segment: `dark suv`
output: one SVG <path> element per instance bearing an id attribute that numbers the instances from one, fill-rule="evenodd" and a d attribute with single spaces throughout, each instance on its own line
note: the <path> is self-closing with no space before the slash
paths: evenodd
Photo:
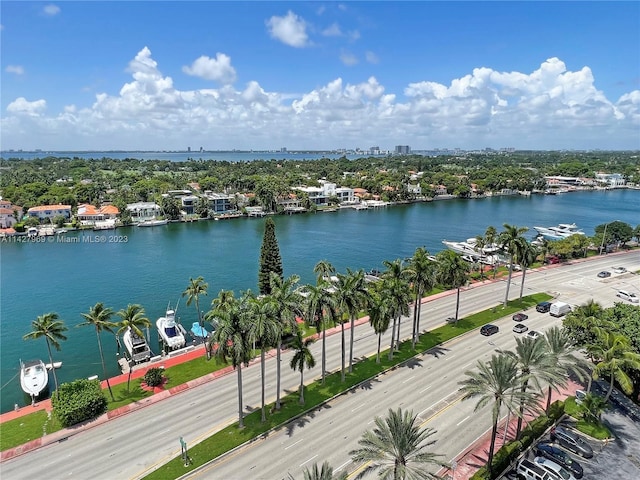
<path id="1" fill-rule="evenodd" d="M 541 313 L 545 313 L 549 312 L 551 305 L 551 303 L 546 301 L 544 302 L 538 303 L 536 306 L 536 311 Z"/>
<path id="2" fill-rule="evenodd" d="M 581 479 L 583 476 L 583 470 L 582 466 L 563 450 L 552 445 L 553 444 L 541 442 L 537 444 L 534 450 L 537 457 L 544 457 L 557 463 L 571 472 L 577 479 Z"/>
<path id="3" fill-rule="evenodd" d="M 499 327 L 495 325 L 491 324 L 487 324 L 480 328 L 480 333 L 485 336 L 489 336 L 499 332 Z"/>
<path id="4" fill-rule="evenodd" d="M 551 429 L 550 434 L 551 440 L 556 442 L 560 445 L 585 458 L 593 458 L 593 451 L 590 445 L 578 435 L 565 427 L 559 425 Z"/>

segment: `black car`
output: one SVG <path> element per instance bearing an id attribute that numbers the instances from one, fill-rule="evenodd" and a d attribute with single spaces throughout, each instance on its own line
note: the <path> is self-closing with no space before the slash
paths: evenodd
<path id="1" fill-rule="evenodd" d="M 523 313 L 518 313 L 514 315 L 513 314 L 512 320 L 517 322 L 521 322 L 527 320 L 529 316 Z"/>
<path id="2" fill-rule="evenodd" d="M 590 445 L 580 436 L 565 427 L 559 425 L 551 429 L 550 434 L 551 440 L 573 452 L 580 455 L 585 458 L 593 458 L 593 451 Z"/>
<path id="3" fill-rule="evenodd" d="M 551 303 L 546 301 L 544 302 L 538 303 L 536 306 L 536 311 L 542 313 L 548 313 L 551 307 Z"/>
<path id="4" fill-rule="evenodd" d="M 563 450 L 552 445 L 553 444 L 541 442 L 537 444 L 534 450 L 537 457 L 544 457 L 557 463 L 568 470 L 578 479 L 582 478 L 583 474 L 583 470 L 582 466 Z"/>
<path id="5" fill-rule="evenodd" d="M 487 324 L 480 328 L 480 333 L 485 336 L 489 336 L 493 334 L 498 333 L 499 329 L 499 327 L 495 325 L 491 324 Z"/>

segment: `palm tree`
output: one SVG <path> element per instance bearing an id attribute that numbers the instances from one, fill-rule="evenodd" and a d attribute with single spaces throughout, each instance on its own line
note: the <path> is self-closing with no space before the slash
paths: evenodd
<path id="1" fill-rule="evenodd" d="M 244 428 L 243 414 L 242 371 L 242 365 L 248 366 L 251 359 L 252 351 L 251 338 L 249 330 L 247 299 L 246 294 L 240 301 L 234 297 L 232 292 L 221 291 L 218 297 L 212 301 L 212 309 L 209 313 L 209 317 L 217 319 L 218 324 L 216 329 L 208 342 L 213 346 L 214 355 L 225 362 L 230 361 L 233 367 L 237 371 L 239 428 Z"/>
<path id="2" fill-rule="evenodd" d="M 150 320 L 145 315 L 143 307 L 138 304 L 129 304 L 126 309 L 122 309 L 116 313 L 121 319 L 116 325 L 117 329 L 116 336 L 121 335 L 129 329 L 131 330 L 131 335 L 144 338 L 144 334 L 141 328 L 148 328 L 151 324 Z M 127 386 L 127 390 L 129 390 L 132 371 L 130 367 L 129 370 Z"/>
<path id="3" fill-rule="evenodd" d="M 375 291 L 370 294 L 368 304 L 369 323 L 378 337 L 378 341 L 376 363 L 380 363 L 381 337 L 388 330 L 390 322 L 390 316 L 388 303 L 388 299 L 384 297 L 384 292 L 375 292 Z"/>
<path id="4" fill-rule="evenodd" d="M 493 247 L 496 243 L 498 236 L 496 228 L 493 226 L 488 226 L 484 234 L 485 246 L 488 247 Z M 494 261 L 493 268 L 493 278 L 495 279 L 497 271 L 497 266 Z"/>
<path id="5" fill-rule="evenodd" d="M 505 230 L 499 234 L 499 241 L 501 249 L 509 255 L 509 269 L 504 304 L 505 308 L 507 305 L 510 286 L 513 270 L 513 261 L 519 244 L 522 240 L 522 235 L 529 229 L 526 227 L 519 227 L 506 224 L 503 224 Z"/>
<path id="6" fill-rule="evenodd" d="M 193 278 L 189 278 L 189 284 L 186 289 L 182 292 L 182 296 L 187 298 L 187 306 L 191 305 L 192 301 L 194 301 L 196 306 L 198 317 L 198 321 L 201 331 L 204 335 L 203 320 L 200 312 L 199 303 L 199 296 L 203 295 L 207 295 L 208 284 L 204 280 L 202 276 L 200 276 L 194 280 Z M 204 342 L 204 336 L 203 337 Z"/>
<path id="7" fill-rule="evenodd" d="M 457 323 L 459 314 L 460 288 L 468 282 L 469 266 L 461 257 L 461 256 L 450 250 L 443 250 L 436 255 L 437 264 L 436 271 L 436 277 L 442 283 L 457 289 L 455 321 Z"/>
<path id="8" fill-rule="evenodd" d="M 505 405 L 509 412 L 518 414 L 519 405 L 522 395 L 517 390 L 520 384 L 520 380 L 518 376 L 518 367 L 516 362 L 512 357 L 504 355 L 492 355 L 491 359 L 485 363 L 478 361 L 477 365 L 478 371 L 468 371 L 464 373 L 468 378 L 460 382 L 463 400 L 480 397 L 473 411 L 477 411 L 488 404 L 492 404 L 492 414 L 493 426 L 487 464 L 490 473 L 492 473 L 492 465 L 498 422 L 502 405 Z"/>
<path id="9" fill-rule="evenodd" d="M 518 439 L 521 431 L 525 407 L 525 400 L 524 395 L 527 390 L 530 380 L 538 391 L 541 389 L 540 380 L 546 380 L 553 384 L 566 384 L 566 379 L 553 367 L 556 365 L 555 358 L 548 354 L 545 341 L 541 338 L 533 339 L 529 337 L 519 338 L 516 338 L 516 347 L 514 351 L 497 350 L 498 354 L 503 354 L 513 359 L 516 363 L 520 373 L 522 398 L 520 404 L 516 434 Z"/>
<path id="10" fill-rule="evenodd" d="M 435 440 L 429 439 L 437 432 L 430 428 L 421 429 L 416 415 L 411 411 L 404 411 L 399 407 L 396 411 L 389 409 L 388 416 L 384 419 L 376 416 L 375 423 L 376 427 L 372 430 L 366 431 L 358 442 L 361 447 L 350 452 L 353 461 L 360 462 L 369 462 L 362 472 L 355 478 L 362 478 L 370 472 L 378 471 L 378 478 L 385 480 L 434 479 L 441 478 L 430 472 L 429 468 L 433 466 L 447 466 L 437 458 L 442 456 L 426 450 L 435 444 Z"/>
<path id="11" fill-rule="evenodd" d="M 310 346 L 315 340 L 312 338 L 303 339 L 302 332 L 297 330 L 291 344 L 294 354 L 290 361 L 290 367 L 295 371 L 300 371 L 300 376 L 299 399 L 300 404 L 304 404 L 304 369 L 305 367 L 309 369 L 315 367 L 315 359 L 311 351 Z"/>
<path id="12" fill-rule="evenodd" d="M 338 280 L 336 287 L 336 299 L 339 311 L 347 314 L 350 321 L 350 341 L 349 364 L 349 372 L 352 372 L 355 325 L 355 319 L 360 310 L 366 303 L 368 292 L 366 288 L 364 277 L 364 271 L 360 270 L 355 272 L 347 268 L 347 275 L 337 274 Z M 342 342 L 343 346 L 342 353 L 342 381 L 344 381 L 345 370 L 344 349 L 344 322 L 341 322 L 342 332 Z"/>
<path id="13" fill-rule="evenodd" d="M 324 280 L 331 283 L 331 277 L 336 271 L 332 264 L 327 260 L 319 260 L 314 267 L 314 273 L 316 273 L 318 281 Z"/>
<path id="14" fill-rule="evenodd" d="M 554 365 L 558 368 L 561 373 L 567 375 L 573 374 L 581 381 L 590 376 L 587 363 L 574 355 L 578 350 L 572 343 L 570 338 L 566 330 L 557 326 L 553 326 L 546 331 L 544 335 L 547 353 L 552 356 Z M 548 390 L 547 401 L 545 411 L 549 412 L 551 401 L 552 388 L 556 388 L 560 384 L 549 383 Z"/>
<path id="15" fill-rule="evenodd" d="M 249 325 L 249 333 L 252 342 L 256 343 L 260 347 L 261 365 L 261 398 L 262 422 L 266 421 L 265 392 L 265 384 L 266 376 L 265 372 L 266 356 L 266 349 L 275 344 L 278 336 L 278 322 L 275 317 L 277 305 L 270 296 L 266 296 L 256 297 L 249 294 L 247 298 L 249 314 L 251 318 Z"/>
<path id="16" fill-rule="evenodd" d="M 109 376 L 107 375 L 100 334 L 103 330 L 113 334 L 113 329 L 117 325 L 110 321 L 111 318 L 114 313 L 112 309 L 104 307 L 103 303 L 99 302 L 89 309 L 89 312 L 81 314 L 85 321 L 76 326 L 92 326 L 95 328 L 104 375 L 112 401 L 115 401 L 115 399 L 110 385 Z"/>
<path id="17" fill-rule="evenodd" d="M 415 297 L 413 317 L 413 325 L 412 344 L 414 349 L 417 341 L 419 341 L 420 327 L 421 301 L 426 291 L 430 291 L 435 286 L 435 265 L 429 258 L 429 252 L 420 246 L 415 252 L 413 256 L 410 260 L 408 270 L 409 278 L 413 285 L 413 289 Z"/>
<path id="18" fill-rule="evenodd" d="M 54 378 L 54 382 L 57 396 L 59 397 L 58 386 L 58 382 L 51 350 L 51 344 L 56 350 L 60 351 L 60 345 L 59 341 L 68 339 L 63 333 L 68 330 L 63 321 L 59 319 L 58 314 L 51 312 L 46 314 L 38 316 L 32 323 L 32 331 L 24 335 L 22 339 L 36 339 L 44 336 L 46 342 L 51 366 Z"/>
<path id="19" fill-rule="evenodd" d="M 322 334 L 322 371 L 321 376 L 323 385 L 325 381 L 326 371 L 326 330 L 327 322 L 335 317 L 336 304 L 333 295 L 329 289 L 330 285 L 327 281 L 320 279 L 316 285 L 307 285 L 305 288 L 307 294 L 305 311 L 309 324 L 315 324 L 317 332 Z"/>
<path id="20" fill-rule="evenodd" d="M 597 333 L 601 343 L 599 359 L 593 372 L 593 378 L 597 380 L 601 375 L 608 375 L 610 385 L 604 400 L 606 402 L 610 399 L 615 379 L 625 394 L 630 395 L 633 391 L 633 380 L 625 370 L 629 369 L 640 370 L 640 354 L 633 352 L 631 347 L 630 340 L 625 336 L 621 334 L 604 330 L 598 328 Z"/>
<path id="21" fill-rule="evenodd" d="M 399 320 L 403 315 L 409 315 L 409 310 L 410 292 L 406 281 L 398 278 L 388 277 L 390 278 L 384 278 L 381 287 L 381 294 L 385 303 L 386 314 L 393 318 L 393 322 L 390 347 L 389 352 L 389 359 L 393 358 L 394 351 L 399 347 L 399 333 L 397 340 L 396 335 L 396 324 L 398 333 L 400 329 Z"/>
<path id="22" fill-rule="evenodd" d="M 394 304 L 394 324 L 392 330 L 392 352 L 393 350 L 393 336 L 397 335 L 395 343 L 397 349 L 399 348 L 400 340 L 401 316 L 409 314 L 408 304 L 410 303 L 410 289 L 408 281 L 410 274 L 400 258 L 393 261 L 386 260 L 382 262 L 387 269 L 382 275 L 383 280 L 388 280 L 389 292 Z M 397 334 L 396 333 L 396 320 L 397 322 Z"/>
<path id="23" fill-rule="evenodd" d="M 314 463 L 310 469 L 305 468 L 303 472 L 303 480 L 347 480 L 348 476 L 346 472 L 341 473 L 336 476 L 333 473 L 333 469 L 328 462 L 324 461 L 321 467 L 318 467 L 317 463 Z M 293 476 L 289 474 L 289 479 L 294 480 Z"/>
<path id="24" fill-rule="evenodd" d="M 475 237 L 474 250 L 480 254 L 480 259 L 486 256 L 484 254 L 484 250 L 488 245 L 486 239 L 483 235 L 478 235 Z M 478 261 L 480 278 L 482 281 L 483 277 L 483 265 L 481 261 Z"/>
<path id="25" fill-rule="evenodd" d="M 534 263 L 538 253 L 536 246 L 527 241 L 524 237 L 521 237 L 516 245 L 515 256 L 515 260 L 522 268 L 522 275 L 520 293 L 519 299 L 522 299 L 527 269 Z"/>
<path id="26" fill-rule="evenodd" d="M 276 402 L 275 407 L 277 411 L 281 408 L 280 393 L 281 371 L 281 363 L 282 341 L 284 333 L 288 331 L 295 335 L 298 329 L 296 318 L 296 314 L 300 309 L 300 303 L 302 298 L 296 289 L 296 285 L 299 281 L 299 276 L 293 275 L 283 280 L 280 276 L 273 272 L 270 278 L 271 284 L 271 299 L 276 305 L 276 311 L 275 315 L 280 325 L 277 330 L 276 345 L 277 348 L 276 353 Z"/>

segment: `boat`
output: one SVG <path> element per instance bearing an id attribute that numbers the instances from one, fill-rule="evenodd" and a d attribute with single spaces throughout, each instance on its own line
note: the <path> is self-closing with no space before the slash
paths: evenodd
<path id="1" fill-rule="evenodd" d="M 48 371 L 52 370 L 53 369 L 58 369 L 62 367 L 62 362 L 60 361 L 58 362 L 53 362 L 53 364 L 49 363 L 46 363 L 45 366 Z"/>
<path id="2" fill-rule="evenodd" d="M 31 397 L 33 404 L 37 398 L 47 390 L 49 378 L 47 368 L 42 360 L 33 360 L 25 362 L 21 361 L 20 378 L 21 387 L 24 392 Z"/>
<path id="3" fill-rule="evenodd" d="M 106 219 L 108 220 L 96 221 L 94 224 L 93 230 L 95 231 L 106 230 L 111 230 L 116 228 L 116 220 L 114 219 Z"/>
<path id="4" fill-rule="evenodd" d="M 129 326 L 123 335 L 123 341 L 127 351 L 129 359 L 135 364 L 141 363 L 150 360 L 152 353 L 148 344 L 144 337 L 138 336 Z"/>
<path id="5" fill-rule="evenodd" d="M 209 334 L 209 332 L 203 327 L 205 326 L 201 326 L 199 322 L 193 322 L 191 329 L 191 332 L 193 336 L 197 339 L 206 339 Z"/>
<path id="6" fill-rule="evenodd" d="M 146 220 L 138 223 L 139 228 L 140 227 L 153 227 L 158 226 L 165 225 L 168 223 L 168 219 L 161 219 L 153 218 L 155 219 Z"/>
<path id="7" fill-rule="evenodd" d="M 486 246 L 481 249 L 477 248 L 477 240 L 474 238 L 470 238 L 462 242 L 453 242 L 445 240 L 442 243 L 449 249 L 461 255 L 468 261 L 477 261 L 484 264 L 493 265 L 501 261 L 499 254 L 500 250 L 499 246 L 496 244 Z"/>
<path id="8" fill-rule="evenodd" d="M 570 224 L 560 224 L 556 226 L 548 227 L 544 227 L 536 226 L 532 227 L 537 231 L 538 235 L 551 240 L 561 240 L 567 238 L 572 235 L 585 235 L 583 231 L 579 229 L 575 223 Z"/>
<path id="9" fill-rule="evenodd" d="M 156 324 L 159 336 L 164 345 L 170 350 L 180 349 L 186 345 L 185 330 L 180 324 L 176 322 L 176 311 L 168 307 L 164 316 L 157 319 Z"/>
<path id="10" fill-rule="evenodd" d="M 27 235 L 29 238 L 33 238 L 38 236 L 39 232 L 38 228 L 36 227 L 29 227 L 27 230 Z"/>

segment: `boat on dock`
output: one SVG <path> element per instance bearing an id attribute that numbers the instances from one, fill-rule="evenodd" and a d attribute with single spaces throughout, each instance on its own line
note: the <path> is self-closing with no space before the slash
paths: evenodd
<path id="1" fill-rule="evenodd" d="M 140 227 L 152 227 L 165 225 L 168 223 L 168 219 L 161 219 L 153 218 L 155 219 L 151 219 L 140 222 L 137 225 Z"/>
<path id="2" fill-rule="evenodd" d="M 21 366 L 20 371 L 20 382 L 22 390 L 32 398 L 32 404 L 35 403 L 36 399 L 48 390 L 48 382 L 49 380 L 47 368 L 43 361 L 38 359 L 25 362 L 20 362 Z"/>
<path id="3" fill-rule="evenodd" d="M 145 362 L 151 360 L 152 352 L 145 338 L 138 335 L 129 326 L 123 335 L 123 342 L 127 351 L 129 360 L 134 364 Z"/>
<path id="4" fill-rule="evenodd" d="M 164 346 L 170 351 L 182 348 L 186 345 L 186 330 L 176 320 L 176 311 L 170 308 L 169 306 L 166 311 L 165 316 L 158 318 L 156 322 L 159 337 Z"/>

